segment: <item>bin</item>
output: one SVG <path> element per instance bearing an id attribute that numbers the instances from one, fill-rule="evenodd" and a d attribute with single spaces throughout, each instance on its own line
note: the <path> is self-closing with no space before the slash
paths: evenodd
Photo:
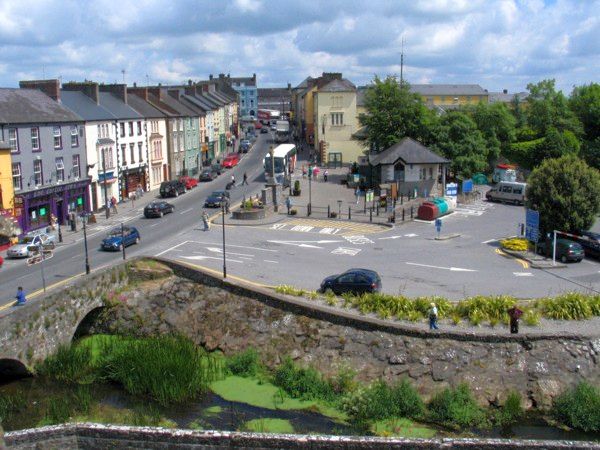
<path id="1" fill-rule="evenodd" d="M 420 206 L 418 210 L 417 217 L 422 220 L 426 220 L 431 221 L 436 219 L 440 215 L 438 206 L 429 202 L 425 202 Z"/>

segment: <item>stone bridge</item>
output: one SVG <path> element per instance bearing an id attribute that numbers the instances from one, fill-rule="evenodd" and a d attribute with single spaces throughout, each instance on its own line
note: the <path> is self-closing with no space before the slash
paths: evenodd
<path id="1" fill-rule="evenodd" d="M 36 361 L 44 360 L 48 355 L 55 353 L 60 346 L 71 342 L 81 325 L 93 320 L 110 298 L 110 291 L 128 283 L 127 265 L 122 265 L 93 275 L 87 278 L 83 277 L 73 281 L 70 285 L 30 301 L 24 306 L 11 308 L 9 312 L 0 317 L 0 379 L 22 376 L 31 372 Z"/>

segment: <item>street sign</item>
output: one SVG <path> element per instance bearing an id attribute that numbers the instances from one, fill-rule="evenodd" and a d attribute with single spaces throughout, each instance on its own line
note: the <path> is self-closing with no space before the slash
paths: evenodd
<path id="1" fill-rule="evenodd" d="M 525 235 L 528 240 L 536 243 L 539 239 L 539 212 L 531 209 L 526 209 L 526 226 Z"/>
<path id="2" fill-rule="evenodd" d="M 435 225 L 438 235 L 441 231 L 442 225 L 442 220 L 439 218 L 435 220 Z"/>
<path id="3" fill-rule="evenodd" d="M 473 180 L 471 179 L 467 179 L 462 182 L 462 192 L 464 193 L 468 193 L 473 191 Z"/>
<path id="4" fill-rule="evenodd" d="M 458 193 L 458 184 L 456 183 L 448 183 L 446 186 L 446 196 L 449 196 L 456 197 Z"/>

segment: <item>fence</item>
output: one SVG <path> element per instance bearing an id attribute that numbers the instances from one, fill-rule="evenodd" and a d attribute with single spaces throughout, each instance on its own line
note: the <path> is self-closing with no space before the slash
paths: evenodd
<path id="1" fill-rule="evenodd" d="M 313 205 L 293 205 L 291 208 L 292 214 L 301 217 L 307 217 L 319 219 L 329 219 L 350 220 L 373 223 L 374 222 L 389 222 L 394 223 L 415 219 L 419 205 L 412 204 L 401 208 L 398 204 L 390 210 L 379 206 L 379 204 L 367 207 L 363 206 L 349 205 L 342 207 L 335 207 L 311 204 Z"/>

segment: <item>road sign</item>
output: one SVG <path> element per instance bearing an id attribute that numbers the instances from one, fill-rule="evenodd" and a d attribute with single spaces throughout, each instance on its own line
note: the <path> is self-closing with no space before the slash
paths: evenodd
<path id="1" fill-rule="evenodd" d="M 372 202 L 374 199 L 374 194 L 373 190 L 368 190 L 366 193 L 366 201 L 368 202 Z"/>
<path id="2" fill-rule="evenodd" d="M 468 193 L 473 191 L 473 180 L 471 179 L 467 179 L 462 182 L 462 192 L 464 193 Z"/>
<path id="3" fill-rule="evenodd" d="M 438 235 L 441 231 L 442 225 L 442 220 L 438 218 L 438 219 L 435 220 L 435 225 Z"/>
<path id="4" fill-rule="evenodd" d="M 531 209 L 526 209 L 526 226 L 525 235 L 527 239 L 533 242 L 537 242 L 539 239 L 539 212 Z"/>
<path id="5" fill-rule="evenodd" d="M 456 183 L 448 183 L 446 186 L 446 196 L 449 196 L 456 197 L 458 192 L 458 184 Z"/>

